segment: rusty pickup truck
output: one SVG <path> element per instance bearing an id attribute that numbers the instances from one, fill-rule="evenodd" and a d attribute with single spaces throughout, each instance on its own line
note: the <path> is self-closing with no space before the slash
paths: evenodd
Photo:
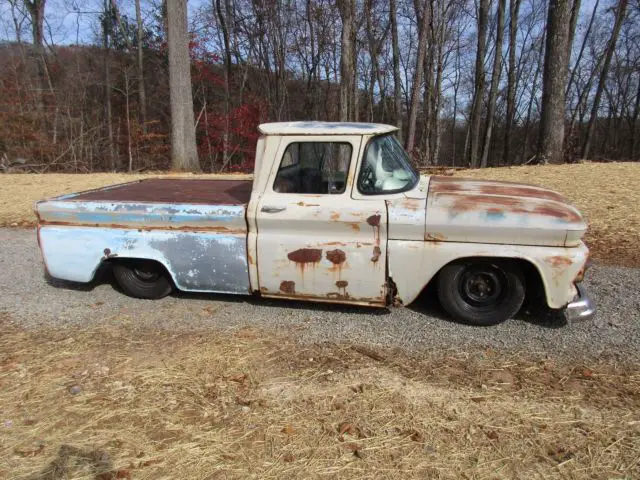
<path id="1" fill-rule="evenodd" d="M 429 283 L 435 283 L 441 305 L 455 320 L 478 325 L 492 325 L 513 317 L 526 301 L 565 311 L 569 319 L 589 318 L 595 311 L 581 284 L 588 258 L 588 249 L 582 241 L 587 226 L 580 213 L 561 194 L 536 186 L 440 176 L 420 176 L 394 135 L 395 126 L 363 123 L 296 122 L 261 124 L 252 180 L 153 178 L 44 200 L 36 203 L 38 241 L 50 276 L 74 282 L 91 282 L 100 266 L 110 267 L 123 292 L 142 299 L 162 298 L 176 289 L 189 292 L 212 292 L 383 307 L 412 304 Z"/>

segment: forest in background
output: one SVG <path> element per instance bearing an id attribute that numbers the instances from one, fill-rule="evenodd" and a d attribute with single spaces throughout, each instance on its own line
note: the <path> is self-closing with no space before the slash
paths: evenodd
<path id="1" fill-rule="evenodd" d="M 49 172 L 140 171 L 172 168 L 218 172 L 251 170 L 258 123 L 269 121 L 312 120 L 378 122 L 398 125 L 400 137 L 417 166 L 490 166 L 569 162 L 579 160 L 639 160 L 638 118 L 640 110 L 640 2 L 636 0 L 357 0 L 214 0 L 189 3 L 188 34 L 171 36 L 172 18 L 187 13 L 186 0 L 96 0 L 80 4 L 73 0 L 0 0 L 0 170 Z M 184 38 L 188 60 L 193 113 L 183 112 L 195 125 L 196 164 L 181 165 L 172 151 L 172 119 L 169 50 Z M 62 12 L 75 19 L 72 27 L 66 23 L 53 27 L 47 16 Z M 55 42 L 61 28 L 69 28 L 76 41 Z"/>

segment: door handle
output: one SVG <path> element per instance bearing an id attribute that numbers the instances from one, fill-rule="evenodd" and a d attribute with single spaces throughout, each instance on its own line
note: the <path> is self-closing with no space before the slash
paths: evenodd
<path id="1" fill-rule="evenodd" d="M 285 206 L 280 207 L 276 206 L 264 206 L 261 208 L 261 212 L 268 213 L 277 213 L 286 210 Z"/>

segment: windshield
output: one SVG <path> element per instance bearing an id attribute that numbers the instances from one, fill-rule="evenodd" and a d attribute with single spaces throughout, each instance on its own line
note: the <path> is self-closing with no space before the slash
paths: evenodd
<path id="1" fill-rule="evenodd" d="M 392 193 L 397 193 L 409 190 L 415 186 L 419 179 L 419 175 L 412 167 L 408 156 L 404 149 L 393 135 L 386 135 L 373 138 L 367 146 L 358 180 L 358 188 L 360 193 L 370 195 Z"/>

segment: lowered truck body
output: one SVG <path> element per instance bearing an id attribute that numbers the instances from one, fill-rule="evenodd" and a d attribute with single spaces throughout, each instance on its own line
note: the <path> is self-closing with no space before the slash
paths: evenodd
<path id="1" fill-rule="evenodd" d="M 444 307 L 455 317 L 471 323 L 490 324 L 507 319 L 521 304 L 527 291 L 537 291 L 550 309 L 568 308 L 572 316 L 590 317 L 594 310 L 577 285 L 583 275 L 589 251 L 581 240 L 587 226 L 579 212 L 561 195 L 539 187 L 445 177 L 420 177 L 410 166 L 407 157 L 393 137 L 394 127 L 384 125 L 299 122 L 262 125 L 256 152 L 255 172 L 252 180 L 149 179 L 41 201 L 36 206 L 39 242 L 48 272 L 56 278 L 80 282 L 91 282 L 102 263 L 113 264 L 124 291 L 148 299 L 169 293 L 170 287 L 193 292 L 215 292 L 377 306 L 413 302 L 429 282 L 436 279 L 441 290 L 454 292 L 440 294 Z M 167 282 L 165 288 L 156 287 L 160 277 Z"/>

